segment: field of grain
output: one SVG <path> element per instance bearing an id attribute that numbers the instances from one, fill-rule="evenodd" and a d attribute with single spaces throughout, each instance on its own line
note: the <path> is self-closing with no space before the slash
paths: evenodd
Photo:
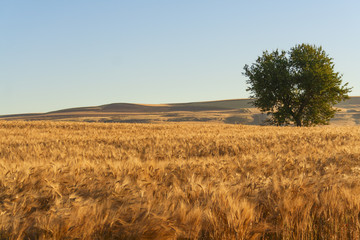
<path id="1" fill-rule="evenodd" d="M 99 123 L 33 122 L 1 121 L 0 126 L 0 239 L 360 239 L 360 127 L 317 127 L 311 128 L 267 127 L 203 123 L 139 124 Z"/>

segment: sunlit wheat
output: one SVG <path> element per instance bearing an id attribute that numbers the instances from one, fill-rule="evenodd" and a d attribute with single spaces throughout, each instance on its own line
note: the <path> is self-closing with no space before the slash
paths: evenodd
<path id="1" fill-rule="evenodd" d="M 309 128 L 244 126 L 240 125 L 183 123 L 179 124 L 122 124 L 43 122 L 0 122 L 0 239 L 360 239 L 360 127 L 321 127 Z"/>

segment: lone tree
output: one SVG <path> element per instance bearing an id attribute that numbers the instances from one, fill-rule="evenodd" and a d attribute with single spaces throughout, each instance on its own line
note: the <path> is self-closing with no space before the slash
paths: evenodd
<path id="1" fill-rule="evenodd" d="M 247 84 L 251 85 L 246 90 L 251 92 L 251 96 L 254 100 L 253 104 L 263 112 L 266 112 L 271 117 L 267 120 L 274 125 L 284 125 L 295 124 L 298 126 L 309 126 L 329 124 L 330 119 L 333 118 L 337 110 L 332 107 L 341 101 L 349 98 L 347 94 L 351 91 L 351 88 L 347 88 L 348 83 L 342 84 L 342 75 L 334 71 L 334 66 L 333 59 L 328 56 L 322 48 L 307 44 L 301 44 L 291 48 L 289 52 L 276 50 L 271 53 L 265 51 L 251 66 L 245 65 L 243 74 L 248 77 Z"/>

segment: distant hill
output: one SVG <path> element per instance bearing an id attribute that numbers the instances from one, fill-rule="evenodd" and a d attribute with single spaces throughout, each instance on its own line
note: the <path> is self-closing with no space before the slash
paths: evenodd
<path id="1" fill-rule="evenodd" d="M 42 120 L 65 121 L 107 122 L 141 123 L 176 122 L 217 122 L 259 125 L 266 119 L 266 115 L 261 113 L 258 109 L 253 106 L 250 99 L 235 99 L 233 100 L 210 101 L 202 102 L 181 103 L 169 104 L 144 104 L 116 103 L 91 107 L 85 107 L 65 109 L 46 113 L 6 115 L 0 116 L 0 120 Z M 360 124 L 360 97 L 352 97 L 348 100 L 340 103 L 336 106 L 340 111 L 331 122 L 332 125 L 356 125 Z"/>

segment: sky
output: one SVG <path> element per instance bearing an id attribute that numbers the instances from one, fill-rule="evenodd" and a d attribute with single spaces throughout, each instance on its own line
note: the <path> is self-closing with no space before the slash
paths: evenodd
<path id="1" fill-rule="evenodd" d="M 0 0 L 0 115 L 7 114 L 45 112 L 73 107 L 92 106 L 121 102 L 154 104 L 248 98 L 250 93 L 246 91 L 246 78 L 242 75 L 244 64 L 250 65 L 266 50 L 288 50 L 297 44 L 306 43 L 322 46 L 328 55 L 334 59 L 335 70 L 343 74 L 343 82 L 348 82 L 353 89 L 349 96 L 360 96 L 360 73 L 359 69 L 360 45 L 360 0 L 306 0 L 300 1 L 236 0 L 105 0 L 64 0 L 60 1 L 38 0 Z"/>

